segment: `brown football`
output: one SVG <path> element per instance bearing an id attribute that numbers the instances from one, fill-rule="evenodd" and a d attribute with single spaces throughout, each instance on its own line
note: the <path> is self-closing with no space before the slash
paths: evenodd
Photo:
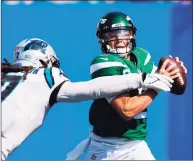
<path id="1" fill-rule="evenodd" d="M 179 69 L 180 77 L 179 77 L 175 79 L 174 78 L 174 83 L 172 85 L 171 93 L 178 95 L 182 95 L 185 91 L 186 90 L 187 78 L 184 68 L 179 65 L 181 64 L 174 59 L 175 58 L 167 57 L 162 57 L 159 62 L 158 66 L 158 70 L 160 69 L 162 65 L 165 60 L 169 59 L 169 61 L 166 67 L 167 68 L 171 63 L 169 62 L 175 63 L 176 65 L 172 70 L 172 71 L 176 69 L 177 68 Z"/>

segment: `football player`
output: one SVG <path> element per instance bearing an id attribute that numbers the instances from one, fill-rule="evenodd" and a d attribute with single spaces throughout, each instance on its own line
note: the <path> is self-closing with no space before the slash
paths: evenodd
<path id="1" fill-rule="evenodd" d="M 92 103 L 89 114 L 89 118 L 90 124 L 94 127 L 90 134 L 90 139 L 83 141 L 80 145 L 67 155 L 67 159 L 78 159 L 88 145 L 88 153 L 85 159 L 92 160 L 155 160 L 146 142 L 147 128 L 147 108 L 155 98 L 159 92 L 159 90 L 144 88 L 140 88 L 138 89 L 134 89 L 116 96 L 97 99 Z M 92 79 L 105 76 L 122 75 L 126 75 L 132 73 L 159 73 L 161 70 L 161 73 L 168 76 L 173 79 L 178 78 L 178 69 L 173 71 L 171 70 L 176 64 L 172 64 L 166 68 L 167 61 L 164 62 L 159 72 L 153 62 L 150 53 L 146 50 L 136 46 L 136 32 L 137 30 L 129 16 L 126 15 L 120 12 L 110 12 L 103 16 L 97 26 L 97 35 L 101 48 L 103 54 L 95 58 L 92 62 L 90 68 L 90 72 Z"/>
<path id="2" fill-rule="evenodd" d="M 5 160 L 7 156 L 27 138 L 31 133 L 42 125 L 45 114 L 56 102 L 77 102 L 82 101 L 115 95 L 131 89 L 135 89 L 140 87 L 144 87 L 166 91 L 170 91 L 171 84 L 174 81 L 169 78 L 158 74 L 143 75 L 141 74 L 136 74 L 125 76 L 118 76 L 98 78 L 87 82 L 72 82 L 67 78 L 59 67 L 60 64 L 53 48 L 45 41 L 37 38 L 33 38 L 31 39 L 26 39 L 20 42 L 16 47 L 14 51 L 14 64 L 10 64 L 9 62 L 3 63 L 1 67 L 2 77 L 1 81 L 2 89 L 1 87 L 2 115 L 2 130 L 1 134 L 2 140 L 2 160 Z"/>

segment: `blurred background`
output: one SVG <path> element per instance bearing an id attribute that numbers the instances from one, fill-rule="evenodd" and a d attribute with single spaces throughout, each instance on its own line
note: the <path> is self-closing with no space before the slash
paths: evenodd
<path id="1" fill-rule="evenodd" d="M 135 2 L 127 1 L 123 2 L 107 1 L 60 1 L 38 2 L 29 0 L 27 1 L 6 1 L 2 2 L 2 58 L 6 58 L 11 61 L 13 57 L 13 50 L 17 43 L 24 39 L 35 37 L 43 39 L 49 43 L 55 50 L 60 60 L 61 67 L 66 75 L 73 81 L 85 81 L 90 79 L 89 70 L 90 63 L 94 57 L 101 54 L 100 48 L 95 35 L 97 23 L 104 14 L 111 11 L 120 11 L 130 16 L 138 30 L 137 33 L 137 45 L 144 48 L 150 52 L 155 63 L 158 63 L 160 57 L 170 55 L 174 56 L 179 56 L 186 66 L 188 70 L 188 81 L 186 94 L 179 96 L 168 93 L 161 93 L 154 101 L 149 108 L 148 119 L 148 143 L 153 153 L 157 160 L 176 159 L 174 160 L 188 159 L 192 159 L 192 3 L 184 1 L 176 2 L 157 1 Z M 77 103 L 62 103 L 54 105 L 48 114 L 42 127 L 35 132 L 17 149 L 8 157 L 8 160 L 64 160 L 67 152 L 73 149 L 79 142 L 88 137 L 88 129 L 91 127 L 88 121 L 88 113 L 90 105 L 92 101 Z"/>

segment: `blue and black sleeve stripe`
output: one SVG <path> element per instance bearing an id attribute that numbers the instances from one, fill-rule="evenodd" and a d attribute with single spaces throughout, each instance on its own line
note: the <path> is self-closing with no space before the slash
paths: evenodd
<path id="1" fill-rule="evenodd" d="M 59 91 L 62 86 L 66 81 L 64 81 L 60 83 L 52 92 L 50 96 L 49 103 L 50 106 L 53 106 L 57 101 L 57 96 Z"/>
<path id="2" fill-rule="evenodd" d="M 44 73 L 45 79 L 49 87 L 52 88 L 54 85 L 55 84 L 54 79 L 52 73 L 52 68 L 46 68 L 44 71 Z"/>

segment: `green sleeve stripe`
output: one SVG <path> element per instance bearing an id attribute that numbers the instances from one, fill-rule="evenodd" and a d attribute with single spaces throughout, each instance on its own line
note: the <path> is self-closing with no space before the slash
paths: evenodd
<path id="1" fill-rule="evenodd" d="M 92 64 L 90 67 L 90 74 L 91 74 L 101 69 L 112 67 L 128 67 L 120 62 L 102 62 L 104 63 L 100 63 Z"/>
<path id="2" fill-rule="evenodd" d="M 153 69 L 153 62 L 150 60 L 143 68 L 144 71 L 142 72 L 151 73 Z"/>
<path id="3" fill-rule="evenodd" d="M 98 71 L 93 72 L 91 76 L 92 76 L 92 79 L 99 77 L 108 76 L 118 75 L 122 75 L 121 70 L 117 70 L 119 69 L 116 67 L 108 67 L 110 68 L 105 68 L 97 70 Z"/>
<path id="4" fill-rule="evenodd" d="M 151 57 L 149 53 L 148 53 L 144 63 L 145 66 L 151 59 Z"/>

